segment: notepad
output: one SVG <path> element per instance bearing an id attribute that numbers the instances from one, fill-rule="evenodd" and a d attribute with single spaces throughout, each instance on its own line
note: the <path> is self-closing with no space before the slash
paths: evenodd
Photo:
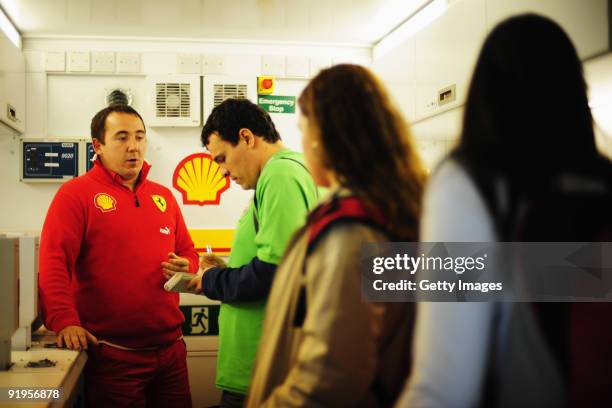
<path id="1" fill-rule="evenodd" d="M 171 292 L 193 293 L 196 287 L 188 288 L 187 285 L 197 275 L 190 273 L 180 272 L 176 272 L 164 285 L 164 290 Z"/>

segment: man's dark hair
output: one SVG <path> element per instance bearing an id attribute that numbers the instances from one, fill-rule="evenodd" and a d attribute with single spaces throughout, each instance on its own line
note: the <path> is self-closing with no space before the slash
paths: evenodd
<path id="1" fill-rule="evenodd" d="M 254 135 L 261 137 L 269 143 L 274 143 L 281 139 L 269 114 L 257 105 L 246 99 L 227 99 L 213 109 L 206 122 L 202 131 L 201 138 L 203 146 L 208 146 L 210 135 L 216 132 L 222 140 L 226 141 L 235 146 L 239 141 L 239 130 L 243 128 L 248 128 Z"/>
<path id="2" fill-rule="evenodd" d="M 91 122 L 91 137 L 99 140 L 103 145 L 105 142 L 104 138 L 105 130 L 105 122 L 107 118 L 111 113 L 116 112 L 122 113 L 129 114 L 136 116 L 142 121 L 144 128 L 144 121 L 139 113 L 129 105 L 121 104 L 115 104 L 107 107 L 99 111 L 93 118 Z"/>

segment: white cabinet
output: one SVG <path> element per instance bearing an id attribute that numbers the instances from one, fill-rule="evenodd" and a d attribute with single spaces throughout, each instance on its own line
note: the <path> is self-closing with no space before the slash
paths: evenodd
<path id="1" fill-rule="evenodd" d="M 25 126 L 25 59 L 22 51 L 14 46 L 4 34 L 0 31 L 0 121 L 7 125 L 18 132 L 23 133 Z"/>
<path id="2" fill-rule="evenodd" d="M 191 331 L 184 338 L 187 350 L 187 362 L 193 407 L 209 407 L 219 405 L 221 391 L 215 387 L 216 375 L 216 367 L 218 351 L 218 315 L 220 302 L 211 300 L 203 296 L 186 293 L 180 293 L 180 307 L 192 307 L 186 316 L 191 325 Z M 202 335 L 205 329 L 209 335 Z"/>
<path id="3" fill-rule="evenodd" d="M 187 361 L 192 399 L 194 407 L 209 407 L 218 405 L 221 395 L 221 391 L 215 387 L 216 371 L 216 367 L 218 348 L 218 336 L 185 336 L 185 340 L 187 347 Z"/>
<path id="4" fill-rule="evenodd" d="M 463 0 L 450 3 L 448 8 L 444 14 L 416 35 L 416 121 L 441 113 L 464 103 L 475 62 L 486 33 L 485 0 Z"/>
<path id="5" fill-rule="evenodd" d="M 579 56 L 584 59 L 608 50 L 608 0 L 589 0 L 585 1 L 571 0 L 486 0 L 487 28 L 491 29 L 502 20 L 513 15 L 529 12 L 533 12 L 544 15 L 554 20 L 563 27 L 570 37 L 577 49 Z"/>

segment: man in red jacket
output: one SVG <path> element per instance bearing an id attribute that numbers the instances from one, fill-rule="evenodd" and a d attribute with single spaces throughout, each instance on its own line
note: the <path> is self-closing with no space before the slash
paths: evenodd
<path id="1" fill-rule="evenodd" d="M 181 331 L 184 318 L 179 308 L 178 294 L 164 291 L 163 270 L 197 272 L 198 257 L 179 208 L 170 190 L 147 179 L 150 165 L 144 161 L 146 145 L 146 130 L 141 116 L 128 105 L 115 105 L 102 110 L 92 119 L 91 134 L 97 158 L 94 166 L 88 173 L 62 185 L 50 205 L 42 231 L 40 251 L 40 298 L 46 326 L 57 333 L 57 344 L 72 349 L 88 349 L 88 361 L 85 372 L 87 407 L 130 406 L 191 407 L 191 401 L 186 362 L 186 351 Z"/>

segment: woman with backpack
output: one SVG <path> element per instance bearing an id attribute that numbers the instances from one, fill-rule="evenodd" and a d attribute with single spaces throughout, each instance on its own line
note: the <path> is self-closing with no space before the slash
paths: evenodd
<path id="1" fill-rule="evenodd" d="M 409 370 L 413 307 L 410 303 L 370 303 L 362 301 L 360 259 L 363 244 L 395 240 L 415 241 L 418 235 L 421 193 L 424 175 L 404 122 L 380 84 L 367 69 L 354 65 L 338 65 L 320 72 L 307 86 L 299 98 L 301 131 L 306 162 L 316 183 L 331 190 L 328 198 L 310 214 L 305 226 L 294 237 L 277 272 L 267 305 L 266 316 L 247 406 L 306 406 L 313 407 L 352 406 L 374 407 L 394 404 Z"/>
<path id="2" fill-rule="evenodd" d="M 480 53 L 472 79 L 465 107 L 463 129 L 458 146 L 436 171 L 426 190 L 420 240 L 428 242 L 561 241 L 593 241 L 594 229 L 583 229 L 584 223 L 567 221 L 574 217 L 582 217 L 599 208 L 610 196 L 580 192 L 584 199 L 573 200 L 574 191 L 559 191 L 560 179 L 569 173 L 610 186 L 610 163 L 598 153 L 580 60 L 568 36 L 556 23 L 544 17 L 529 14 L 513 17 L 499 24 L 488 36 Z M 481 303 L 421 303 L 418 308 L 412 373 L 399 403 L 399 407 L 458 407 L 493 406 L 553 407 L 573 405 L 592 406 L 611 406 L 610 374 L 597 379 L 584 364 L 590 357 L 582 357 L 576 345 L 576 317 L 583 322 L 589 312 L 572 308 L 571 304 Z M 601 344 L 597 337 L 603 337 L 609 344 L 596 350 L 610 368 L 610 360 L 609 310 L 607 319 L 601 320 L 602 333 L 585 333 L 582 350 Z M 601 304 L 593 307 L 601 312 Z"/>

